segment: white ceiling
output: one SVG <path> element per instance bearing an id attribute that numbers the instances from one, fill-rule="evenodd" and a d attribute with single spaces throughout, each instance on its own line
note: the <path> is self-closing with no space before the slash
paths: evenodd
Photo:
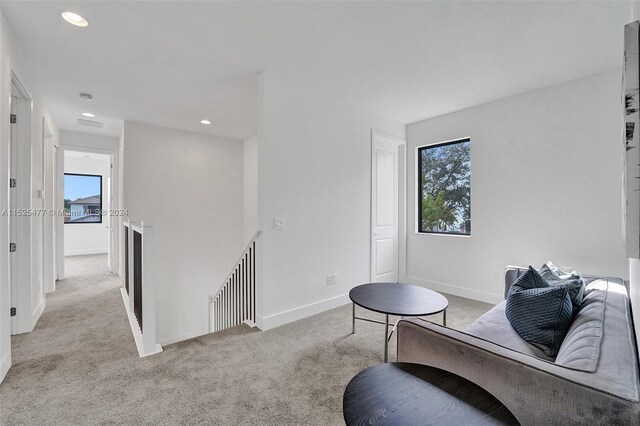
<path id="1" fill-rule="evenodd" d="M 34 63 L 37 83 L 52 109 L 57 125 L 64 130 L 90 131 L 75 124 L 80 112 L 90 109 L 106 127 L 93 133 L 118 136 L 124 119 L 244 140 L 257 132 L 258 72 L 264 70 L 343 97 L 349 101 L 405 124 L 621 66 L 623 25 L 630 20 L 631 2 L 482 2 L 196 2 L 176 1 L 154 2 L 127 2 L 5 1 L 1 4 L 10 24 Z M 88 28 L 76 28 L 64 22 L 58 13 L 63 9 L 77 11 L 89 21 Z M 82 102 L 77 94 L 86 90 L 96 97 L 91 103 Z M 205 117 L 214 123 L 205 127 L 198 122 Z"/>

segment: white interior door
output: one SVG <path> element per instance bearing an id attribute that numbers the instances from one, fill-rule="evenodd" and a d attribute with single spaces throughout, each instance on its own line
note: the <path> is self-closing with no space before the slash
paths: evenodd
<path id="1" fill-rule="evenodd" d="M 400 187 L 404 180 L 400 178 L 400 148 L 404 141 L 373 131 L 372 136 L 372 204 L 371 213 L 372 217 L 371 260 L 371 282 L 399 282 L 399 218 L 400 204 L 402 192 Z"/>

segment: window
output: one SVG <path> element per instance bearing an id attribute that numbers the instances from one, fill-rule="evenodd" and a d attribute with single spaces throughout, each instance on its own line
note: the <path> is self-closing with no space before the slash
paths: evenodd
<path id="1" fill-rule="evenodd" d="M 471 158 L 470 139 L 462 139 L 455 141 L 420 147 L 418 149 L 418 232 L 427 233 L 471 235 Z"/>
<path id="2" fill-rule="evenodd" d="M 84 223 L 102 223 L 102 176 L 96 175 L 65 173 L 64 178 L 64 222 L 69 224 Z"/>

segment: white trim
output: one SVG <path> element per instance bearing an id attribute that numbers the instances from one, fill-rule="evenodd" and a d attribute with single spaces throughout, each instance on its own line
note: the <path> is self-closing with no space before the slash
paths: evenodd
<path id="1" fill-rule="evenodd" d="M 372 136 L 377 136 L 392 140 L 393 141 L 400 145 L 406 144 L 407 141 L 405 139 L 374 129 L 372 129 Z"/>
<path id="2" fill-rule="evenodd" d="M 0 383 L 3 383 L 2 382 L 6 376 L 11 366 L 11 362 L 10 355 L 9 353 L 6 353 L 2 358 L 0 361 Z"/>
<path id="3" fill-rule="evenodd" d="M 344 305 L 351 302 L 347 294 L 342 295 L 320 301 L 270 315 L 262 318 L 260 329 L 264 331 L 318 314 Z"/>
<path id="4" fill-rule="evenodd" d="M 407 276 L 407 281 L 408 283 L 424 287 L 435 291 L 475 300 L 487 303 L 496 304 L 504 300 L 502 295 L 488 292 L 460 287 L 445 283 L 429 280 L 427 280 L 411 276 Z"/>
<path id="5" fill-rule="evenodd" d="M 242 323 L 252 328 L 258 328 L 257 324 L 252 322 L 251 320 L 246 320 Z"/>
<path id="6" fill-rule="evenodd" d="M 99 248 L 97 249 L 89 249 L 71 250 L 64 253 L 64 257 L 71 256 L 87 255 L 98 254 L 106 254 L 108 253 L 106 248 Z"/>
<path id="7" fill-rule="evenodd" d="M 159 341 L 158 344 L 164 346 L 170 345 L 176 343 L 194 338 L 200 337 L 211 333 L 206 329 L 194 331 L 179 336 L 167 338 Z"/>
<path id="8" fill-rule="evenodd" d="M 163 349 L 161 344 L 156 343 L 155 349 L 147 353 L 146 354 L 144 350 L 143 337 L 138 326 L 137 321 L 132 313 L 129 308 L 129 298 L 124 288 L 120 288 L 121 293 L 132 332 L 138 353 L 140 358 L 163 352 Z"/>
<path id="9" fill-rule="evenodd" d="M 32 331 L 41 315 L 43 312 L 46 306 L 46 298 L 43 297 L 41 301 L 35 309 L 33 310 L 32 314 L 32 318 L 33 326 Z"/>

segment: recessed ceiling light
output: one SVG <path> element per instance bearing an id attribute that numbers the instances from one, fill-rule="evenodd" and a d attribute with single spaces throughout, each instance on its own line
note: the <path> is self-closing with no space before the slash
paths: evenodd
<path id="1" fill-rule="evenodd" d="M 201 120 L 200 123 L 204 125 L 208 125 L 212 124 L 211 121 L 207 120 Z"/>
<path id="2" fill-rule="evenodd" d="M 78 14 L 70 11 L 62 11 L 61 14 L 62 18 L 69 23 L 73 25 L 81 27 L 85 27 L 88 26 L 88 22 L 85 18 Z"/>
<path id="3" fill-rule="evenodd" d="M 85 117 L 94 118 L 95 116 L 96 115 L 88 112 L 82 112 L 81 115 Z"/>

